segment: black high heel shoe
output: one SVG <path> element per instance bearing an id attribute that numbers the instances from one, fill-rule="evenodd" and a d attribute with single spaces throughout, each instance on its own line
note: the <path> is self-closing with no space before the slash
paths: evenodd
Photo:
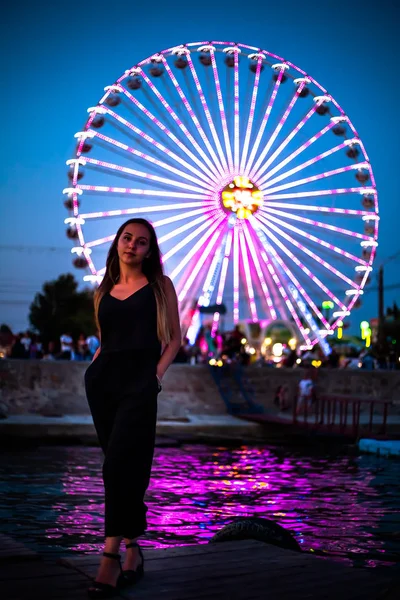
<path id="1" fill-rule="evenodd" d="M 100 582 L 94 581 L 87 591 L 89 598 L 94 599 L 104 599 L 111 598 L 118 594 L 119 587 L 120 587 L 119 583 L 121 576 L 123 572 L 121 562 L 121 555 L 107 552 L 103 552 L 103 556 L 113 559 L 118 560 L 121 572 L 118 578 L 116 586 Z"/>
<path id="2" fill-rule="evenodd" d="M 126 545 L 126 549 L 130 548 L 137 547 L 139 551 L 139 554 L 142 560 L 141 564 L 137 566 L 136 570 L 122 570 L 118 580 L 117 585 L 120 588 L 135 584 L 144 576 L 144 557 L 141 549 L 138 543 L 132 542 Z"/>

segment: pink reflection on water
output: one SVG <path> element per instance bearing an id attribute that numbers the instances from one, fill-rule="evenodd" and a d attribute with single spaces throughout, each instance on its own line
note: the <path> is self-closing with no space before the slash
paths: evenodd
<path id="1" fill-rule="evenodd" d="M 178 448 L 156 448 L 151 484 L 147 494 L 148 514 L 148 532 L 142 546 L 159 548 L 206 542 L 233 517 L 256 516 L 275 520 L 293 534 L 304 550 L 327 556 L 355 560 L 358 556 L 364 566 L 392 564 L 382 539 L 376 534 L 383 520 L 400 511 L 386 508 L 379 487 L 379 473 L 364 466 L 361 457 L 300 456 L 278 448 L 239 447 L 231 448 L 188 445 Z M 100 552 L 102 541 L 104 504 L 101 471 L 102 456 L 98 448 L 66 448 L 65 471 L 61 477 L 63 492 L 52 505 L 56 518 L 54 527 L 46 527 L 46 538 L 58 539 L 63 536 L 63 548 L 84 553 Z"/>

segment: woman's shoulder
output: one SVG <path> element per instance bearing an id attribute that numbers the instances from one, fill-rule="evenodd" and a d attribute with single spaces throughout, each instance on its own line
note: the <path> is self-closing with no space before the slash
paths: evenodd
<path id="1" fill-rule="evenodd" d="M 176 294 L 175 288 L 173 283 L 170 277 L 166 275 L 164 275 L 164 282 L 163 280 L 164 285 L 165 293 L 170 296 L 175 296 Z"/>

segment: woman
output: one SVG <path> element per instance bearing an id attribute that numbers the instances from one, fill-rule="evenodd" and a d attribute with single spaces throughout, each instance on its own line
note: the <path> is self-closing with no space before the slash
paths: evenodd
<path id="1" fill-rule="evenodd" d="M 85 374 L 86 393 L 100 445 L 104 453 L 103 476 L 105 492 L 105 547 L 97 576 L 88 591 L 89 598 L 108 598 L 117 593 L 118 588 L 138 580 L 143 574 L 143 555 L 136 541 L 146 530 L 146 507 L 144 497 L 149 481 L 154 449 L 158 392 L 164 375 L 177 353 L 181 343 L 177 298 L 171 279 L 163 275 L 162 262 L 155 231 L 151 224 L 143 219 L 137 218 L 129 220 L 120 227 L 108 253 L 105 275 L 95 295 L 95 313 L 99 328 L 101 344 Z M 118 551 L 123 538 L 126 545 L 126 559 L 122 568 Z"/>

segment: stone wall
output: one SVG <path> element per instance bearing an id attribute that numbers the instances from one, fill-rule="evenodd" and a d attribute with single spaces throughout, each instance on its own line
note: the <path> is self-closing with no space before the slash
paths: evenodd
<path id="1" fill-rule="evenodd" d="M 334 394 L 380 400 L 392 400 L 395 410 L 391 410 L 391 415 L 395 412 L 400 412 L 400 371 L 388 371 L 384 370 L 374 371 L 332 369 L 319 369 L 314 372 L 316 376 L 315 385 L 317 394 Z M 286 384 L 288 388 L 288 400 L 292 401 L 297 393 L 298 383 L 304 371 L 300 369 L 278 369 L 252 366 L 247 368 L 245 372 L 256 394 L 256 401 L 267 407 L 272 407 L 277 388 L 282 384 Z"/>
<path id="2" fill-rule="evenodd" d="M 4 412 L 11 414 L 41 414 L 45 415 L 74 414 L 88 414 L 88 408 L 85 396 L 83 378 L 88 363 L 61 361 L 48 362 L 44 361 L 0 360 L 0 403 Z M 226 409 L 207 367 L 202 365 L 190 365 L 172 364 L 163 381 L 163 390 L 159 396 L 159 415 L 161 419 L 183 418 L 188 414 L 226 414 Z M 396 412 L 400 412 L 400 371 L 362 371 L 330 370 L 320 369 L 316 383 L 318 392 L 344 394 L 381 399 L 391 399 L 396 407 Z M 285 382 L 288 386 L 290 400 L 296 393 L 297 386 L 302 374 L 302 370 L 260 368 L 251 366 L 245 370 L 256 392 L 257 401 L 268 407 L 272 407 L 276 389 Z"/>
<path id="3" fill-rule="evenodd" d="M 0 403 L 4 411 L 10 414 L 40 414 L 50 416 L 64 414 L 89 414 L 84 387 L 84 373 L 89 364 L 71 361 L 0 360 Z M 159 396 L 159 418 L 181 418 L 189 414 L 225 414 L 225 407 L 207 367 L 200 365 L 193 366 L 173 364 L 167 372 L 163 381 L 163 390 Z"/>

